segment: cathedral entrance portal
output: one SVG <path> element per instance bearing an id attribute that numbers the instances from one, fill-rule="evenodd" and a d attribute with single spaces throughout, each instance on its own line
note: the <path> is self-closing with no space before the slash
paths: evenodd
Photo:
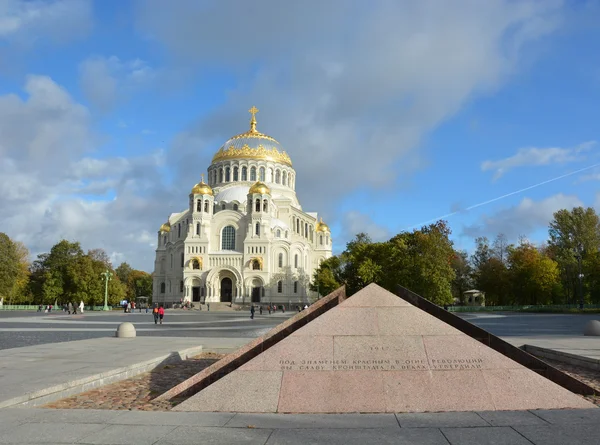
<path id="1" fill-rule="evenodd" d="M 192 301 L 195 302 L 199 302 L 200 300 L 200 287 L 192 287 Z"/>
<path id="2" fill-rule="evenodd" d="M 223 302 L 232 302 L 233 288 L 233 284 L 231 279 L 227 277 L 221 280 L 221 290 L 220 301 Z"/>
<path id="3" fill-rule="evenodd" d="M 261 288 L 259 287 L 253 287 L 252 290 L 251 301 L 254 303 L 259 303 L 260 301 L 261 292 Z"/>

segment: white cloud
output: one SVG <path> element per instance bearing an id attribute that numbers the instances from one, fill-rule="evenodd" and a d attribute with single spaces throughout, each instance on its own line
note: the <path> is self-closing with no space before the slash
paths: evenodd
<path id="1" fill-rule="evenodd" d="M 151 268 L 152 260 L 151 235 L 164 219 L 164 211 L 173 207 L 171 190 L 161 182 L 158 169 L 164 165 L 163 151 L 148 149 L 151 153 L 140 157 L 120 158 L 94 158 L 94 149 L 100 140 L 90 129 L 92 124 L 88 110 L 74 101 L 67 91 L 47 76 L 29 76 L 24 87 L 26 99 L 11 94 L 0 97 L 0 185 L 0 230 L 25 243 L 34 255 L 48 250 L 62 238 L 81 242 L 84 248 L 103 248 L 114 258 L 125 257 L 135 267 Z M 88 195 L 98 195 L 102 199 L 89 199 Z M 109 198 L 102 197 L 110 192 Z"/>
<path id="2" fill-rule="evenodd" d="M 495 237 L 498 233 L 503 233 L 511 240 L 516 241 L 520 235 L 527 235 L 538 229 L 546 227 L 552 219 L 555 212 L 561 209 L 571 209 L 578 206 L 583 206 L 583 204 L 577 196 L 571 195 L 558 194 L 539 201 L 535 201 L 529 198 L 525 198 L 516 206 L 505 208 L 491 215 L 483 215 L 479 223 L 469 226 L 463 227 L 463 234 L 474 238 L 480 236 Z"/>
<path id="3" fill-rule="evenodd" d="M 348 241 L 355 237 L 358 233 L 367 233 L 374 242 L 380 242 L 389 240 L 392 235 L 391 231 L 387 228 L 374 222 L 370 216 L 356 211 L 352 211 L 344 213 L 342 220 L 342 225 L 341 238 Z M 344 246 L 338 243 L 335 247 L 342 251 Z"/>
<path id="4" fill-rule="evenodd" d="M 555 164 L 562 164 L 582 160 L 585 152 L 590 150 L 596 145 L 596 141 L 588 141 L 571 148 L 548 147 L 546 148 L 528 147 L 519 149 L 515 155 L 496 161 L 485 160 L 481 166 L 482 171 L 495 171 L 494 180 L 498 179 L 510 170 L 515 168 L 531 166 L 537 166 Z"/>
<path id="5" fill-rule="evenodd" d="M 1 0 L 0 5 L 0 39 L 9 40 L 14 43 L 27 46 L 35 43 L 40 40 L 50 39 L 58 43 L 69 41 L 86 35 L 92 27 L 92 4 L 90 0 Z"/>
<path id="6" fill-rule="evenodd" d="M 122 61 L 116 56 L 105 57 L 99 56 L 92 56 L 80 63 L 80 85 L 83 92 L 90 103 L 102 111 L 110 111 L 116 104 L 119 98 L 132 93 L 141 87 L 148 86 L 155 78 L 155 71 L 143 61 L 139 59 L 127 61 Z"/>
<path id="7" fill-rule="evenodd" d="M 283 2 L 271 0 L 240 6 L 238 2 L 225 1 L 203 4 L 193 1 L 154 0 L 137 2 L 137 27 L 140 32 L 163 44 L 174 57 L 173 65 L 195 63 L 201 70 L 208 63 L 228 67 L 238 79 L 238 87 L 228 92 L 224 105 L 176 140 L 172 150 L 180 171 L 176 177 L 187 187 L 197 178 L 200 161 L 210 162 L 210 155 L 231 135 L 245 130 L 248 119 L 246 111 L 252 105 L 259 107 L 258 128 L 278 139 L 291 155 L 297 173 L 300 198 L 307 209 L 332 208 L 340 198 L 358 186 L 383 187 L 393 183 L 398 176 L 408 177 L 424 165 L 418 151 L 421 138 L 455 113 L 475 96 L 492 92 L 502 85 L 516 68 L 524 50 L 559 26 L 561 14 L 560 3 L 553 1 L 490 1 L 441 2 L 433 0 L 416 2 L 382 1 L 373 3 L 336 1 Z"/>

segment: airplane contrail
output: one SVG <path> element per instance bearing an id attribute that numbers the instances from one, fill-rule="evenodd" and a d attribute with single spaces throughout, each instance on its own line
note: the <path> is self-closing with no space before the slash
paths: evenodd
<path id="1" fill-rule="evenodd" d="M 576 174 L 600 166 L 600 162 L 596 164 L 565 174 L 559 176 L 524 188 L 516 191 L 511 192 L 501 196 L 467 207 L 467 208 L 443 215 L 433 219 L 428 220 L 419 224 L 412 225 L 404 230 L 408 230 L 441 220 L 442 219 L 446 219 L 462 212 L 471 210 L 503 199 L 529 190 Z"/>

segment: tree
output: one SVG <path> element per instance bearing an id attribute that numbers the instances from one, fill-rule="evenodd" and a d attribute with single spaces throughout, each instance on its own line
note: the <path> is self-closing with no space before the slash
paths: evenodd
<path id="1" fill-rule="evenodd" d="M 510 303 L 509 286 L 509 280 L 505 263 L 495 256 L 493 248 L 490 247 L 488 238 L 483 237 L 476 238 L 476 249 L 471 258 L 473 269 L 473 283 L 476 288 L 485 293 L 486 304 L 491 305 L 505 305 Z"/>
<path id="2" fill-rule="evenodd" d="M 18 260 L 19 270 L 16 277 L 13 294 L 12 297 L 11 302 L 16 304 L 31 301 L 31 295 L 28 291 L 28 287 L 30 276 L 30 269 L 29 252 L 26 246 L 22 242 L 14 242 Z"/>
<path id="3" fill-rule="evenodd" d="M 16 245 L 5 233 L 0 232 L 0 298 L 7 300 L 12 297 L 20 270 L 19 263 L 19 258 Z"/>
<path id="4" fill-rule="evenodd" d="M 473 288 L 472 278 L 473 270 L 468 257 L 468 253 L 463 250 L 455 254 L 452 260 L 452 267 L 456 276 L 452 282 L 452 292 L 454 299 L 459 301 L 461 305 L 464 304 L 464 292 Z"/>
<path id="5" fill-rule="evenodd" d="M 529 242 L 522 242 L 519 246 L 510 248 L 508 257 L 509 269 L 509 278 L 512 285 L 513 295 L 516 303 L 520 305 L 528 305 L 549 304 L 553 303 L 553 297 L 557 294 L 560 287 L 560 275 L 557 263 L 553 260 L 544 254 Z"/>
<path id="6" fill-rule="evenodd" d="M 550 254 L 559 266 L 566 302 L 575 302 L 578 298 L 578 263 L 575 255 L 580 255 L 584 266 L 583 272 L 585 277 L 593 278 L 597 273 L 594 260 L 600 247 L 600 218 L 593 208 L 576 207 L 569 211 L 565 209 L 555 212 L 549 228 L 549 246 Z M 583 288 L 587 299 L 589 299 L 591 290 Z M 590 283 L 586 278 L 585 283 Z"/>
<path id="7" fill-rule="evenodd" d="M 314 271 L 313 281 L 310 286 L 311 291 L 320 293 L 319 295 L 325 296 L 337 289 L 342 285 L 341 272 L 341 262 L 339 256 L 333 256 L 323 261 L 318 268 Z"/>

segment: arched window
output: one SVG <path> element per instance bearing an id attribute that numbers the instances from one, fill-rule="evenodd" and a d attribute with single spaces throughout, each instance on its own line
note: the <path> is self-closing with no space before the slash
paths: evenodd
<path id="1" fill-rule="evenodd" d="M 282 268 L 283 266 L 283 253 L 279 253 L 278 258 L 278 267 Z"/>
<path id="2" fill-rule="evenodd" d="M 298 268 L 298 254 L 296 254 L 294 258 L 294 267 L 297 268 Z"/>
<path id="3" fill-rule="evenodd" d="M 226 209 L 226 205 L 227 204 L 223 203 L 221 205 L 221 210 L 225 210 Z"/>
<path id="4" fill-rule="evenodd" d="M 253 262 L 252 267 L 253 270 L 260 270 L 260 263 L 259 261 L 255 259 Z"/>
<path id="5" fill-rule="evenodd" d="M 278 281 L 277 285 L 277 289 L 278 293 L 282 293 L 283 291 L 283 284 L 281 280 L 279 281 Z"/>
<path id="6" fill-rule="evenodd" d="M 181 224 L 178 224 L 178 237 L 181 237 Z"/>
<path id="7" fill-rule="evenodd" d="M 279 184 L 281 179 L 281 174 L 280 170 L 276 170 L 275 175 L 275 183 Z"/>
<path id="8" fill-rule="evenodd" d="M 180 264 L 181 262 L 181 267 L 184 267 L 184 254 L 182 251 L 181 253 L 180 260 L 181 258 Z"/>
<path id="9" fill-rule="evenodd" d="M 233 209 L 234 211 L 238 211 L 238 204 L 233 204 Z"/>
<path id="10" fill-rule="evenodd" d="M 294 284 L 294 294 L 298 293 L 298 281 L 295 281 Z"/>
<path id="11" fill-rule="evenodd" d="M 219 171 L 219 182 L 222 183 L 223 181 L 223 171 L 222 167 Z"/>
<path id="12" fill-rule="evenodd" d="M 250 181 L 256 181 L 256 169 L 255 167 L 251 167 L 250 172 Z"/>
<path id="13" fill-rule="evenodd" d="M 276 233 L 276 237 L 279 238 L 281 237 L 281 230 L 279 229 L 277 229 Z"/>
<path id="14" fill-rule="evenodd" d="M 255 233 L 256 235 L 260 235 L 260 223 L 257 222 L 255 226 Z"/>
<path id="15" fill-rule="evenodd" d="M 300 220 L 298 219 L 296 219 L 296 233 L 300 233 Z"/>
<path id="16" fill-rule="evenodd" d="M 256 199 L 255 204 L 255 210 L 256 212 L 260 212 L 261 206 L 260 199 Z"/>
<path id="17" fill-rule="evenodd" d="M 195 270 L 199 270 L 200 268 L 200 264 L 197 258 L 192 261 L 192 268 Z"/>
<path id="18" fill-rule="evenodd" d="M 197 223 L 196 226 L 196 235 L 200 235 L 200 223 Z"/>
<path id="19" fill-rule="evenodd" d="M 160 293 L 163 294 L 165 293 L 166 287 L 165 283 L 163 281 L 160 285 Z"/>
<path id="20" fill-rule="evenodd" d="M 226 226 L 222 231 L 222 245 L 221 250 L 235 250 L 235 239 L 236 231 L 233 226 Z"/>
<path id="21" fill-rule="evenodd" d="M 238 167 L 236 167 L 238 166 L 234 167 L 233 172 L 233 181 L 238 181 Z"/>
<path id="22" fill-rule="evenodd" d="M 196 209 L 199 213 L 202 209 L 201 200 L 197 200 L 197 205 Z"/>
<path id="23" fill-rule="evenodd" d="M 166 245 L 167 241 L 167 237 L 166 234 L 163 238 L 163 245 Z"/>
<path id="24" fill-rule="evenodd" d="M 265 180 L 265 169 L 264 167 L 260 167 L 259 172 L 259 180 L 264 182 Z"/>
<path id="25" fill-rule="evenodd" d="M 320 245 L 323 245 L 323 235 L 320 235 Z"/>
<path id="26" fill-rule="evenodd" d="M 209 212 L 209 201 L 205 201 L 204 204 L 204 212 L 207 213 Z"/>
<path id="27" fill-rule="evenodd" d="M 313 239 L 313 235 L 314 231 L 313 232 L 313 227 L 311 224 L 310 229 L 310 240 L 312 243 Z"/>
<path id="28" fill-rule="evenodd" d="M 247 179 L 247 167 L 243 166 L 241 172 L 241 179 L 242 181 L 246 181 Z"/>
<path id="29" fill-rule="evenodd" d="M 265 200 L 263 202 L 263 212 L 267 212 L 268 210 L 268 202 L 269 201 Z"/>
<path id="30" fill-rule="evenodd" d="M 213 213 L 214 215 L 217 211 L 216 205 L 217 204 L 213 203 Z"/>
<path id="31" fill-rule="evenodd" d="M 183 292 L 184 290 L 184 283 L 182 279 L 180 282 L 180 292 Z"/>
<path id="32" fill-rule="evenodd" d="M 284 185 L 285 186 L 287 182 L 287 172 L 284 171 L 282 175 L 282 185 Z"/>

